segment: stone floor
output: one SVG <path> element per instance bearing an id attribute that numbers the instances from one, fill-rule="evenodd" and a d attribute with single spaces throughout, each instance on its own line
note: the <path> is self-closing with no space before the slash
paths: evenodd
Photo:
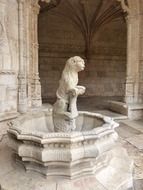
<path id="1" fill-rule="evenodd" d="M 116 129 L 120 137 L 120 141 L 122 144 L 127 150 L 131 158 L 133 158 L 134 162 L 134 171 L 133 175 L 134 179 L 134 190 L 143 190 L 143 120 L 132 121 L 130 120 L 123 120 L 121 121 L 120 122 L 120 127 Z"/>
<path id="2" fill-rule="evenodd" d="M 87 186 L 89 190 L 100 190 L 98 189 L 107 190 L 103 187 L 93 178 L 85 178 L 78 180 L 73 181 L 72 183 L 66 182 L 64 183 L 67 183 L 66 189 L 62 187 L 62 183 L 59 187 L 58 185 L 60 183 L 56 181 L 52 184 L 50 180 L 47 187 L 47 180 L 40 176 L 35 173 L 30 172 L 28 173 L 25 172 L 24 168 L 15 164 L 13 157 L 12 159 L 12 154 L 11 149 L 8 148 L 8 139 L 7 135 L 3 135 L 0 140 L 0 184 L 2 184 L 1 190 L 56 190 L 87 190 Z M 100 110 L 99 112 L 117 119 L 120 124 L 120 127 L 116 129 L 120 137 L 120 142 L 127 150 L 131 158 L 133 158 L 134 162 L 134 170 L 133 174 L 134 182 L 134 188 L 131 190 L 143 190 L 143 120 L 133 121 L 126 119 L 126 116 L 124 119 L 119 113 L 119 115 L 106 110 Z"/>

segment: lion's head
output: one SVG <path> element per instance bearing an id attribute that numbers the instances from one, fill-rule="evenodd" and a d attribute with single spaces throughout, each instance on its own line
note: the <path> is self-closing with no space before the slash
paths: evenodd
<path id="1" fill-rule="evenodd" d="M 64 71 L 65 70 L 79 72 L 83 70 L 84 70 L 85 66 L 85 62 L 84 61 L 81 57 L 77 56 L 76 56 L 69 58 L 66 63 Z"/>

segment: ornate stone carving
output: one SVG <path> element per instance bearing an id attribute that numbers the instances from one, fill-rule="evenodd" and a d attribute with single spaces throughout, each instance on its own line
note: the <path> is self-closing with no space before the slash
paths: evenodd
<path id="1" fill-rule="evenodd" d="M 5 75 L 3 74 L 8 75 L 16 75 L 16 72 L 12 70 L 0 70 L 0 74 L 2 74 Z"/>
<path id="2" fill-rule="evenodd" d="M 84 70 L 85 65 L 84 60 L 77 56 L 76 56 L 67 60 L 65 67 L 63 71 L 62 76 L 59 83 L 59 87 L 56 94 L 57 98 L 57 100 L 53 108 L 53 119 L 56 133 L 57 132 L 70 132 L 74 130 L 75 130 L 76 126 L 75 124 L 75 120 L 78 115 L 77 106 L 77 99 L 78 95 L 82 95 L 85 91 L 85 87 L 76 85 L 78 84 L 78 72 Z"/>
<path id="3" fill-rule="evenodd" d="M 31 170 L 39 173 L 47 177 L 52 176 L 54 180 L 60 177 L 68 179 L 72 179 L 83 176 L 92 175 L 104 185 L 104 178 L 109 183 L 113 183 L 117 190 L 120 190 L 122 184 L 122 190 L 132 186 L 132 169 L 133 163 L 128 156 L 124 148 L 117 144 L 118 135 L 115 131 L 115 129 L 119 124 L 115 122 L 110 118 L 97 113 L 85 112 L 80 112 L 76 122 L 77 122 L 77 131 L 70 133 L 55 133 L 52 119 L 52 111 L 42 111 L 40 112 L 34 112 L 22 115 L 14 121 L 9 123 L 10 127 L 8 131 L 10 138 L 10 145 L 17 156 L 16 157 L 16 161 L 24 165 L 27 171 Z M 115 180 L 115 176 L 118 176 L 117 180 Z M 111 188 L 111 190 L 115 189 L 115 188 Z"/>
<path id="4" fill-rule="evenodd" d="M 41 96 L 41 87 L 39 75 L 38 66 L 38 47 L 39 49 L 38 40 L 37 26 L 38 22 L 38 16 L 40 8 L 38 1 L 32 1 L 31 4 L 31 13 L 30 11 L 31 18 L 30 22 L 32 23 L 30 24 L 31 30 L 31 34 L 30 32 L 31 40 L 30 44 L 32 51 L 31 58 L 32 70 L 30 74 L 32 75 L 32 78 L 30 86 L 31 86 L 31 103 L 33 107 L 40 107 L 42 105 Z"/>
<path id="5" fill-rule="evenodd" d="M 12 66 L 12 54 L 14 50 L 12 52 L 11 45 L 11 41 L 14 39 L 10 39 L 11 35 L 13 31 L 10 30 L 9 21 L 8 9 L 8 5 L 7 1 L 3 0 L 0 0 L 0 93 L 0 114 L 1 120 L 7 115 L 15 114 L 17 111 L 17 74 L 13 67 Z M 15 29 L 15 25 L 17 27 L 16 22 L 13 29 Z"/>
<path id="6" fill-rule="evenodd" d="M 24 5 L 25 1 L 23 0 L 18 0 L 18 22 L 19 26 L 18 30 L 19 40 L 19 65 L 18 82 L 18 111 L 22 113 L 25 113 L 27 110 L 27 87 L 26 70 L 26 63 L 24 57 L 25 49 L 26 51 L 25 44 L 25 32 L 26 30 L 24 28 L 25 23 L 24 14 L 25 13 L 24 9 Z"/>

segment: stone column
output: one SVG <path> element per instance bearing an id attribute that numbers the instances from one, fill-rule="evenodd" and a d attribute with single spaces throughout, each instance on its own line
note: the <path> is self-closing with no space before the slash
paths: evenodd
<path id="1" fill-rule="evenodd" d="M 141 100 L 139 93 L 139 45 L 140 41 L 139 34 L 140 33 L 139 26 L 140 28 L 139 21 L 139 15 L 128 15 L 127 20 L 127 26 L 128 30 L 127 37 L 127 72 L 126 87 L 125 102 L 128 103 L 139 103 Z"/>
<path id="2" fill-rule="evenodd" d="M 39 6 L 37 1 L 33 2 L 32 3 L 32 31 L 33 29 L 32 34 L 32 50 L 33 56 L 32 54 L 33 60 L 32 58 L 33 71 L 32 88 L 32 106 L 35 107 L 40 107 L 42 105 L 41 96 L 41 85 L 39 80 L 40 80 L 39 76 L 38 59 L 38 53 L 39 55 L 38 49 L 39 45 L 38 44 L 38 16 L 40 8 L 40 6 Z"/>
<path id="3" fill-rule="evenodd" d="M 26 66 L 24 60 L 24 42 L 25 44 L 24 35 L 24 25 L 24 0 L 17 0 L 18 2 L 18 22 L 19 44 L 19 66 L 18 83 L 18 111 L 22 113 L 26 112 L 27 110 L 27 85 L 26 70 Z"/>
<path id="4" fill-rule="evenodd" d="M 31 19 L 32 16 L 31 9 L 32 11 L 31 6 L 31 2 L 28 0 L 26 4 L 25 12 L 25 16 L 26 24 L 25 23 L 26 31 L 26 58 L 27 58 L 26 62 L 27 80 L 27 88 L 28 104 L 28 109 L 32 107 L 32 83 L 33 73 L 32 58 L 31 60 L 32 54 L 33 56 L 31 49 L 32 51 L 31 42 L 32 38 L 31 33 L 33 32 L 31 28 L 31 22 L 32 24 Z"/>

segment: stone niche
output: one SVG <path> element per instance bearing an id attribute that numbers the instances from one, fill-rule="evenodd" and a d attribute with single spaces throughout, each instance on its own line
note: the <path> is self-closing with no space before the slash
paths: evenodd
<path id="1" fill-rule="evenodd" d="M 83 85 L 87 87 L 87 90 L 84 97 L 91 97 L 100 98 L 100 103 L 101 105 L 102 99 L 107 100 L 109 99 L 122 101 L 124 97 L 125 93 L 126 64 L 126 48 L 127 44 L 126 39 L 126 24 L 122 17 L 117 20 L 112 22 L 111 22 L 100 27 L 94 36 L 92 40 L 90 54 L 90 58 L 86 62 L 86 68 L 84 72 L 80 74 L 80 81 Z M 44 102 L 49 102 L 50 98 L 55 97 L 55 93 L 57 88 L 57 83 L 60 78 L 60 73 L 64 66 L 65 61 L 70 57 L 74 55 L 78 55 L 86 59 L 84 54 L 85 46 L 85 41 L 82 35 L 78 30 L 71 20 L 60 15 L 59 12 L 66 12 L 67 14 L 65 2 L 61 0 L 61 4 L 57 7 L 53 9 L 42 12 L 39 15 L 39 28 L 38 32 L 39 38 L 39 68 L 42 90 L 42 97 Z M 93 0 L 88 1 L 92 7 L 95 7 Z"/>

